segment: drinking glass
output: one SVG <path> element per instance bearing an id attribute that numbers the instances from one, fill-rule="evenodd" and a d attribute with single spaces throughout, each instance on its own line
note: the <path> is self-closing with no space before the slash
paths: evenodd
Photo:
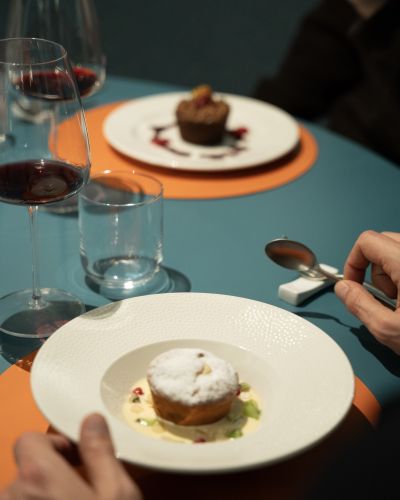
<path id="1" fill-rule="evenodd" d="M 90 164 L 88 139 L 84 115 L 75 77 L 65 50 L 61 45 L 47 40 L 18 38 L 0 40 L 0 201 L 11 204 L 27 206 L 29 218 L 32 247 L 32 288 L 11 293 L 0 299 L 0 330 L 13 335 L 23 337 L 45 337 L 49 335 L 65 322 L 84 312 L 85 308 L 80 299 L 62 290 L 39 287 L 38 256 L 36 245 L 36 223 L 38 207 L 73 197 L 86 183 L 89 176 Z M 22 97 L 35 106 L 41 119 L 28 122 L 15 113 L 15 102 Z"/>
<path id="2" fill-rule="evenodd" d="M 105 79 L 105 59 L 101 46 L 96 9 L 92 0 L 12 0 L 9 7 L 7 29 L 7 38 L 24 37 L 35 37 L 49 40 L 59 43 L 66 49 L 76 77 L 81 98 L 91 96 L 101 88 Z"/>
<path id="3" fill-rule="evenodd" d="M 137 173 L 132 169 L 122 170 L 108 169 L 94 175 L 79 196 L 80 255 L 88 284 L 101 294 L 110 299 L 118 300 L 139 295 L 165 292 L 170 290 L 170 280 L 166 269 L 162 267 L 163 255 L 163 185 L 155 178 L 148 175 Z"/>

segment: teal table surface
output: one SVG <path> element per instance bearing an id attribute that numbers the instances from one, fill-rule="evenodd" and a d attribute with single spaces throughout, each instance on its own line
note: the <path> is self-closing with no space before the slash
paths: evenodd
<path id="1" fill-rule="evenodd" d="M 365 149 L 314 124 L 304 123 L 318 141 L 319 155 L 314 167 L 304 175 L 285 186 L 251 195 L 211 200 L 166 200 L 164 207 L 164 264 L 177 275 L 177 285 L 195 292 L 206 292 L 241 296 L 282 307 L 299 315 L 318 326 L 338 343 L 347 355 L 355 373 L 383 404 L 400 392 L 400 359 L 375 341 L 359 321 L 346 311 L 330 288 L 299 307 L 292 306 L 278 299 L 278 285 L 296 278 L 295 273 L 279 267 L 264 257 L 265 242 L 283 235 L 302 241 L 315 250 L 320 261 L 341 269 L 348 253 L 357 236 L 366 229 L 399 231 L 398 191 L 400 184 L 400 168 Z M 40 285 L 65 289 L 81 297 L 89 307 L 97 307 L 109 302 L 86 286 L 79 256 L 79 234 L 76 214 L 58 215 L 41 209 L 39 216 Z M 28 220 L 26 208 L 1 203 L 0 208 L 0 295 L 30 286 L 31 263 Z M 176 86 L 109 76 L 103 89 L 84 105 L 88 108 L 110 102 L 180 89 Z M 1 334 L 0 373 L 8 368 L 17 356 L 32 349 L 32 343 Z"/>

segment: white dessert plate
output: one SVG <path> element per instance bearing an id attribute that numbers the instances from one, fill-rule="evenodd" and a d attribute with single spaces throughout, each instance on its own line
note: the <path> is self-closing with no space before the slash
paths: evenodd
<path id="1" fill-rule="evenodd" d="M 280 158 L 294 149 L 299 140 L 299 128 L 297 122 L 287 113 L 278 107 L 251 98 L 229 94 L 222 95 L 231 108 L 227 123 L 227 131 L 236 131 L 242 128 L 247 130 L 240 140 L 234 139 L 230 133 L 225 134 L 222 145 L 212 146 L 198 146 L 182 140 L 175 119 L 175 108 L 180 100 L 188 97 L 189 93 L 175 92 L 145 97 L 122 104 L 109 114 L 103 124 L 103 133 L 109 144 L 119 152 L 127 156 L 156 166 L 182 170 L 217 172 L 228 170 L 243 169 L 258 166 Z M 162 145 L 151 142 L 155 137 L 168 142 Z M 157 133 L 154 128 L 160 128 Z"/>
<path id="2" fill-rule="evenodd" d="M 278 307 L 240 297 L 212 294 L 190 293 L 172 293 L 138 297 L 107 305 L 78 317 L 56 331 L 41 348 L 34 361 L 31 376 L 33 396 L 40 410 L 52 425 L 74 441 L 78 439 L 81 420 L 90 412 L 100 412 L 105 415 L 110 425 L 118 457 L 130 463 L 165 471 L 205 473 L 230 472 L 278 462 L 306 450 L 332 431 L 344 418 L 351 406 L 354 393 L 354 377 L 350 363 L 340 347 L 326 334 L 308 321 Z M 248 382 L 262 399 L 262 412 L 258 427 L 252 432 L 238 439 L 204 444 L 184 444 L 154 439 L 136 431 L 125 422 L 122 416 L 122 403 L 133 383 L 145 375 L 149 360 L 167 349 L 184 346 L 204 348 L 231 362 L 238 372 L 240 380 Z"/>

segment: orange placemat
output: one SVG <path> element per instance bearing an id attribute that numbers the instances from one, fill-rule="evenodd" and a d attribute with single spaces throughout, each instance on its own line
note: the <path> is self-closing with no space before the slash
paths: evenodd
<path id="1" fill-rule="evenodd" d="M 86 115 L 92 154 L 92 172 L 101 171 L 107 168 L 119 168 L 134 167 L 136 171 L 149 173 L 157 177 L 164 185 L 166 198 L 183 199 L 206 199 L 232 197 L 251 194 L 275 188 L 287 184 L 307 172 L 313 165 L 317 157 L 318 149 L 315 139 L 305 127 L 300 126 L 300 142 L 298 147 L 295 151 L 281 159 L 267 165 L 246 170 L 218 173 L 196 173 L 185 171 L 178 171 L 152 166 L 125 156 L 119 153 L 108 144 L 102 132 L 103 122 L 107 115 L 124 102 L 120 102 L 108 104 L 86 111 Z"/>
<path id="2" fill-rule="evenodd" d="M 13 365 L 0 375 L 0 402 L 1 400 L 0 412 L 0 489 L 10 482 L 15 476 L 15 466 L 13 458 L 13 444 L 19 435 L 27 431 L 46 432 L 49 425 L 38 409 L 32 397 L 29 380 L 30 373 L 17 365 Z"/>
<path id="3" fill-rule="evenodd" d="M 15 476 L 16 470 L 13 458 L 13 444 L 18 436 L 26 431 L 46 432 L 49 428 L 49 424 L 39 411 L 34 402 L 31 391 L 29 379 L 30 375 L 29 370 L 34 356 L 30 355 L 24 358 L 0 375 L 0 399 L 1 403 L 0 410 L 0 492 Z M 370 390 L 356 376 L 355 383 L 355 393 L 352 410 L 349 416 L 349 428 L 355 425 L 350 417 L 356 411 L 360 412 L 371 425 L 377 424 L 380 412 L 380 405 Z"/>

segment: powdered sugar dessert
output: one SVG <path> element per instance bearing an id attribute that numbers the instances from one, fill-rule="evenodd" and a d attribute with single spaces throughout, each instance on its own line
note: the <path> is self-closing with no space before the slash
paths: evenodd
<path id="1" fill-rule="evenodd" d="M 147 376 L 136 379 L 127 393 L 121 408 L 123 418 L 134 430 L 154 439 L 178 443 L 208 443 L 237 439 L 257 430 L 261 419 L 262 411 L 262 402 L 256 390 L 248 382 L 242 381 L 238 384 L 238 377 L 230 364 L 199 348 L 194 349 L 186 348 L 169 350 L 160 355 L 151 362 Z"/>
<path id="2" fill-rule="evenodd" d="M 186 426 L 210 424 L 222 418 L 229 413 L 234 399 L 237 394 L 239 383 L 238 376 L 234 369 L 229 363 L 202 349 L 186 348 L 177 348 L 165 352 L 156 357 L 148 366 L 147 379 L 151 393 L 155 412 L 161 418 L 177 424 Z"/>

